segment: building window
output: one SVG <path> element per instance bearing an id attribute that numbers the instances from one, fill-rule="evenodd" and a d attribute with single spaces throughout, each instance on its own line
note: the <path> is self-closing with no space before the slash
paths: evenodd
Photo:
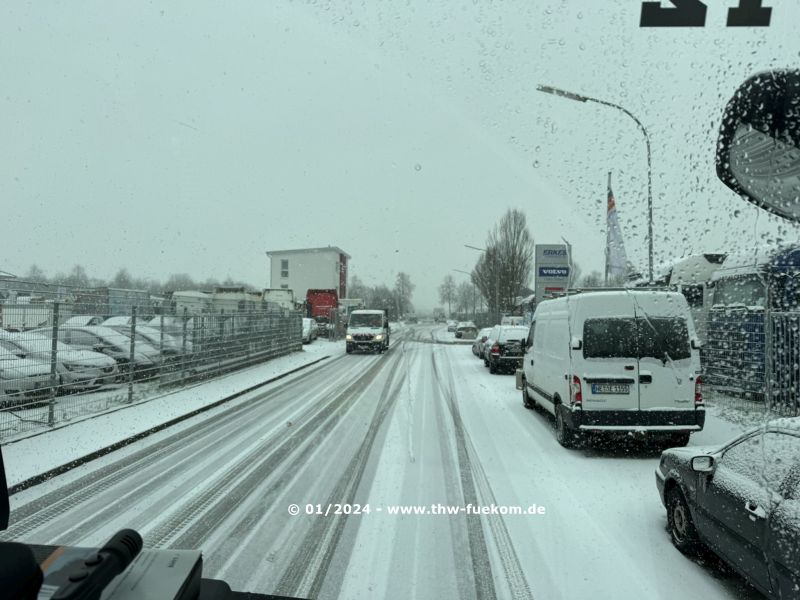
<path id="1" fill-rule="evenodd" d="M 289 260 L 287 259 L 281 259 L 281 277 L 284 278 L 288 278 L 289 276 Z"/>
<path id="2" fill-rule="evenodd" d="M 284 289 L 288 289 L 288 284 L 281 284 L 281 288 Z"/>

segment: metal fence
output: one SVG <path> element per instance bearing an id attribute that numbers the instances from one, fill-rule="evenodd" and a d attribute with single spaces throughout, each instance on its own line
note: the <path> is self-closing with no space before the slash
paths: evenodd
<path id="1" fill-rule="evenodd" d="M 800 416 L 800 312 L 780 312 L 758 307 L 714 307 L 709 313 L 707 324 L 707 338 L 703 354 L 703 374 L 706 385 L 729 398 L 739 399 L 743 403 L 758 403 L 775 415 Z"/>
<path id="2" fill-rule="evenodd" d="M 116 298 L 112 315 L 106 297 L 89 298 L 85 295 L 76 301 L 45 301 L 0 305 L 0 441 L 31 430 L 50 427 L 83 415 L 162 394 L 166 391 L 295 351 L 302 349 L 302 316 L 300 312 L 281 310 L 265 303 L 226 300 L 194 314 L 186 306 L 182 310 L 154 310 L 153 304 L 121 306 Z"/>

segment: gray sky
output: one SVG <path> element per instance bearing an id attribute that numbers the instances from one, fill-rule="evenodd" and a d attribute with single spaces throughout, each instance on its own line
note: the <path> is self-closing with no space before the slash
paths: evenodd
<path id="1" fill-rule="evenodd" d="M 489 2 L 258 2 L 214 3 L 194 1 L 166 5 L 118 2 L 57 2 L 5 3 L 0 10 L 1 131 L 0 188 L 5 213 L 3 270 L 20 273 L 36 262 L 50 275 L 81 263 L 93 274 L 109 278 L 122 265 L 138 276 L 161 278 L 184 271 L 199 279 L 232 277 L 267 284 L 266 249 L 338 245 L 352 255 L 351 270 L 368 283 L 391 283 L 397 270 L 408 271 L 417 287 L 415 302 L 419 309 L 437 305 L 436 286 L 453 269 L 470 270 L 478 254 L 462 244 L 483 245 L 487 231 L 510 206 L 524 210 L 537 243 L 569 240 L 584 272 L 602 269 L 607 170 L 614 171 L 614 190 L 630 260 L 646 267 L 646 168 L 643 139 L 630 119 L 612 110 L 536 93 L 541 82 L 623 104 L 643 121 L 653 141 L 656 261 L 694 252 L 727 250 L 775 238 L 797 239 L 797 232 L 733 196 L 714 176 L 713 153 L 721 110 L 739 83 L 756 70 L 798 64 L 795 24 L 800 8 L 779 2 L 769 29 L 725 28 L 727 2 L 711 2 L 705 29 L 639 29 L 640 1 L 524 0 Z"/>

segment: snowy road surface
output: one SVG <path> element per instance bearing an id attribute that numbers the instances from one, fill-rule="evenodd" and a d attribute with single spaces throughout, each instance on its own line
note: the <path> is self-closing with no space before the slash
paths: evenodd
<path id="1" fill-rule="evenodd" d="M 551 421 L 544 414 L 524 409 L 512 376 L 490 375 L 467 345 L 437 344 L 429 326 L 413 328 L 384 356 L 341 354 L 292 377 L 185 422 L 12 497 L 11 527 L 2 537 L 35 543 L 100 544 L 122 527 L 135 527 L 150 546 L 203 549 L 205 577 L 225 578 L 233 589 L 319 598 L 742 598 L 759 597 L 712 559 L 700 565 L 683 557 L 670 543 L 654 480 L 658 451 L 565 450 L 555 442 Z M 491 506 L 543 506 L 544 515 L 391 515 L 388 508 L 396 505 Z M 304 515 L 306 505 L 338 504 L 370 505 L 370 515 Z M 694 443 L 717 443 L 729 438 L 736 431 L 712 418 Z M 289 515 L 291 504 L 300 506 L 301 515 Z"/>

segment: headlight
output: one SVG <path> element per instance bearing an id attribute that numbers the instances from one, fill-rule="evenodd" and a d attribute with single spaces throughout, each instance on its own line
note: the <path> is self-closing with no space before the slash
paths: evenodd
<path id="1" fill-rule="evenodd" d="M 352 341 L 352 335 L 348 334 L 346 336 L 346 341 Z"/>
<path id="2" fill-rule="evenodd" d="M 375 340 L 379 341 L 383 339 L 384 336 L 381 334 L 377 334 L 379 335 L 375 335 Z"/>

